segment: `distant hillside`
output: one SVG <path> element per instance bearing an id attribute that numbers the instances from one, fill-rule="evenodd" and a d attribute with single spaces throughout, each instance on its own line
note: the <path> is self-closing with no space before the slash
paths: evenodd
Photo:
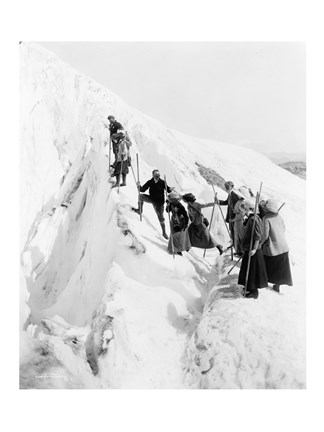
<path id="1" fill-rule="evenodd" d="M 274 152 L 270 153 L 265 153 L 266 156 L 276 164 L 280 164 L 288 162 L 299 161 L 306 162 L 306 154 L 304 153 L 293 153 L 277 152 Z"/>
<path id="2" fill-rule="evenodd" d="M 287 162 L 279 164 L 279 166 L 287 170 L 301 178 L 306 180 L 306 163 L 302 161 L 298 161 L 296 162 Z"/>

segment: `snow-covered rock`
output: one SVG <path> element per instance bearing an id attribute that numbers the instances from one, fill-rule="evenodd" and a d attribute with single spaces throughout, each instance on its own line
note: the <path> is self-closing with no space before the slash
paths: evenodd
<path id="1" fill-rule="evenodd" d="M 277 166 L 258 152 L 228 144 L 192 138 L 170 129 L 130 107 L 110 91 L 66 65 L 54 55 L 36 44 L 21 43 L 20 47 L 21 63 L 21 321 L 21 388 L 305 388 L 305 182 Z M 113 113 L 127 130 L 132 140 L 131 154 L 135 171 L 136 154 L 140 155 L 140 182 L 148 181 L 154 168 L 159 168 L 171 186 L 182 192 L 193 192 L 200 201 L 213 201 L 212 189 L 200 174 L 196 163 L 213 169 L 223 178 L 233 180 L 236 186 L 248 185 L 255 193 L 263 181 L 262 195 L 286 203 L 282 210 L 290 246 L 294 287 L 283 288 L 283 296 L 263 289 L 257 301 L 243 299 L 235 283 L 238 273 L 226 278 L 230 257 L 219 256 L 217 250 L 208 251 L 204 260 L 202 250 L 194 249 L 175 259 L 165 251 L 167 244 L 160 233 L 160 227 L 152 206 L 145 204 L 142 223 L 130 207 L 137 205 L 137 191 L 132 170 L 127 177 L 127 187 L 112 190 L 108 172 L 106 116 Z M 220 243 L 228 244 L 229 240 L 217 207 L 210 230 Z M 219 197 L 225 198 L 224 190 L 216 187 Z M 211 214 L 211 208 L 204 211 L 208 218 Z"/>

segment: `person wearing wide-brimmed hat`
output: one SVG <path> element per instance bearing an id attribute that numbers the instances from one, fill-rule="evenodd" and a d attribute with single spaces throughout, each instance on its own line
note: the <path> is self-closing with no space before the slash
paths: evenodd
<path id="1" fill-rule="evenodd" d="M 263 254 L 261 248 L 262 222 L 258 215 L 254 213 L 254 207 L 252 202 L 248 200 L 244 200 L 241 206 L 244 213 L 247 218 L 245 222 L 245 230 L 242 244 L 244 253 L 238 279 L 238 284 L 245 286 L 249 255 L 251 257 L 248 277 L 245 297 L 255 299 L 259 297 L 258 289 L 263 288 L 268 286 L 267 274 Z M 254 231 L 252 236 L 253 220 L 255 219 Z M 252 249 L 250 252 L 251 237 L 252 239 Z"/>
<path id="2" fill-rule="evenodd" d="M 169 239 L 168 248 L 169 253 L 174 252 L 181 256 L 183 251 L 188 251 L 191 247 L 188 230 L 188 224 L 189 220 L 188 215 L 184 207 L 180 202 L 181 196 L 177 193 L 173 191 L 168 196 L 168 202 L 166 207 L 166 211 L 171 213 L 170 224 L 171 235 Z"/>
<path id="3" fill-rule="evenodd" d="M 191 192 L 186 194 L 181 197 L 187 204 L 187 208 L 189 216 L 191 222 L 188 228 L 189 235 L 191 246 L 204 249 L 210 249 L 216 247 L 222 255 L 223 249 L 222 245 L 216 243 L 216 242 L 212 237 L 207 227 L 208 226 L 208 222 L 202 213 L 202 208 L 210 207 L 214 205 L 214 202 L 204 204 L 196 202 L 196 198 Z"/>
<path id="4" fill-rule="evenodd" d="M 262 247 L 268 278 L 268 282 L 273 283 L 273 288 L 276 292 L 280 292 L 280 285 L 293 285 L 292 280 L 289 259 L 289 248 L 285 236 L 285 225 L 282 217 L 278 212 L 278 204 L 274 199 L 270 199 L 262 203 L 262 208 L 264 216 L 262 222 L 263 222 L 262 237 Z"/>

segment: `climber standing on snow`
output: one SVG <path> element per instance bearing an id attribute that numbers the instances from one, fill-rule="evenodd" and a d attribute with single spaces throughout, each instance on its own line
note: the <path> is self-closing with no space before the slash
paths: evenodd
<path id="1" fill-rule="evenodd" d="M 262 222 L 260 218 L 256 213 L 254 216 L 254 205 L 248 200 L 244 200 L 241 205 L 241 208 L 245 216 L 245 231 L 242 245 L 244 253 L 238 279 L 238 284 L 245 286 L 248 266 L 249 254 L 251 258 L 245 296 L 247 298 L 258 298 L 258 289 L 263 288 L 268 286 L 266 267 L 261 247 L 262 229 Z M 253 227 L 253 220 L 255 217 L 255 222 L 252 241 L 252 249 L 250 252 L 250 246 Z"/>
<path id="2" fill-rule="evenodd" d="M 214 202 L 203 204 L 196 202 L 196 197 L 192 193 L 188 193 L 182 196 L 183 201 L 188 205 L 187 209 L 188 209 L 189 216 L 191 223 L 189 226 L 188 230 L 191 246 L 204 249 L 208 249 L 216 247 L 219 251 L 220 255 L 223 253 L 223 249 L 222 245 L 216 243 L 216 241 L 212 238 L 208 229 L 208 222 L 202 213 L 201 209 L 214 206 Z"/>
<path id="3" fill-rule="evenodd" d="M 118 131 L 123 131 L 124 129 L 122 125 L 116 120 L 114 116 L 110 115 L 106 118 L 109 120 L 109 129 L 113 152 L 115 157 L 115 160 L 112 166 L 115 167 L 115 166 L 117 162 L 118 142 Z"/>
<path id="4" fill-rule="evenodd" d="M 191 247 L 188 230 L 188 224 L 189 220 L 188 215 L 184 207 L 180 202 L 181 196 L 175 192 L 171 192 L 168 196 L 167 204 L 166 208 L 166 212 L 171 212 L 170 228 L 171 230 L 170 237 L 168 245 L 168 252 L 172 254 L 174 252 L 181 256 L 183 251 L 188 251 Z"/>
<path id="5" fill-rule="evenodd" d="M 129 172 L 130 159 L 129 148 L 132 144 L 131 144 L 130 140 L 127 140 L 124 132 L 122 131 L 118 132 L 119 138 L 117 144 L 116 164 L 115 163 L 113 176 L 116 176 L 116 183 L 114 187 L 122 186 L 126 186 L 126 177 Z M 122 182 L 120 185 L 120 177 L 122 174 Z"/>
<path id="6" fill-rule="evenodd" d="M 225 184 L 225 188 L 228 194 L 228 197 L 224 200 L 217 200 L 216 202 L 220 204 L 221 205 L 227 205 L 227 212 L 225 221 L 229 224 L 229 228 L 231 236 L 232 242 L 234 242 L 234 223 L 233 221 L 235 217 L 235 214 L 234 209 L 235 205 L 240 198 L 234 191 L 234 183 L 231 181 L 226 181 Z"/>
<path id="7" fill-rule="evenodd" d="M 110 136 L 111 136 L 119 131 L 117 130 L 122 130 L 124 129 L 122 125 L 116 120 L 114 116 L 110 115 L 106 118 L 108 119 L 110 123 L 109 126 Z"/>
<path id="8" fill-rule="evenodd" d="M 289 248 L 285 236 L 285 225 L 283 220 L 278 211 L 279 205 L 274 199 L 270 199 L 260 203 L 260 207 L 264 216 L 262 220 L 262 247 L 268 278 L 268 282 L 273 283 L 273 288 L 276 292 L 280 293 L 280 285 L 284 285 L 293 286 L 289 260 Z"/>
<path id="9" fill-rule="evenodd" d="M 144 202 L 151 203 L 153 206 L 159 220 L 162 230 L 162 234 L 165 239 L 168 239 L 165 229 L 164 207 L 165 199 L 165 189 L 169 194 L 173 189 L 168 186 L 166 187 L 165 181 L 161 179 L 159 170 L 155 169 L 152 173 L 152 179 L 148 180 L 142 187 L 139 181 L 137 185 L 139 191 L 144 192 L 149 188 L 149 195 L 141 193 L 139 195 L 140 204 L 140 209 L 132 209 L 137 213 L 141 214 L 143 210 L 143 206 Z"/>

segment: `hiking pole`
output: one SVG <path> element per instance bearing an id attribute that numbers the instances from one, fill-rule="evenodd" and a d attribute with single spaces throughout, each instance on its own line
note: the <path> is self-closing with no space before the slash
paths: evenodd
<path id="1" fill-rule="evenodd" d="M 110 135 L 109 142 L 109 154 L 108 158 L 109 164 L 109 171 L 110 173 L 111 165 L 111 137 Z"/>
<path id="2" fill-rule="evenodd" d="M 138 204 L 140 217 L 140 221 L 142 221 L 142 208 L 141 206 L 140 191 L 138 187 Z M 137 167 L 138 184 L 140 183 L 139 176 L 139 162 L 138 153 L 136 153 Z"/>
<path id="3" fill-rule="evenodd" d="M 135 175 L 134 170 L 132 166 L 133 165 L 129 165 L 131 166 L 131 168 L 133 175 L 136 186 L 137 186 L 137 183 Z"/>
<path id="4" fill-rule="evenodd" d="M 255 204 L 253 221 L 251 235 L 249 250 L 247 268 L 245 281 L 244 292 L 244 297 L 246 294 L 246 290 L 248 281 L 250 266 L 251 261 L 251 257 L 250 253 L 252 249 L 253 243 L 254 229 L 255 231 L 256 216 L 257 218 L 256 212 L 258 207 L 258 203 L 260 198 L 262 186 L 262 182 L 261 182 L 259 191 L 257 194 Z"/>
<path id="5" fill-rule="evenodd" d="M 228 228 L 220 205 L 218 201 L 218 206 L 225 226 L 228 234 L 230 238 L 230 239 L 232 243 L 232 238 L 229 231 L 229 228 Z M 230 248 L 231 250 L 231 260 L 233 260 L 233 246 L 232 244 Z M 213 192 L 214 190 L 214 194 L 217 198 L 217 192 L 216 194 L 214 186 L 212 183 Z"/>
<path id="6" fill-rule="evenodd" d="M 211 223 L 212 223 L 215 207 L 215 201 L 214 199 L 214 203 L 213 207 L 210 221 L 208 229 L 208 230 L 210 234 Z M 206 248 L 204 251 L 203 258 L 205 258 L 206 250 Z M 215 191 L 214 192 L 215 194 Z M 216 195 L 217 197 L 217 194 Z"/>
<path id="7" fill-rule="evenodd" d="M 173 240 L 171 228 L 171 219 L 170 214 L 171 208 L 169 208 L 168 216 L 170 229 L 170 238 L 171 246 L 173 257 L 174 259 L 175 257 L 175 256 Z M 164 174 L 165 188 L 166 198 L 167 200 L 167 184 L 166 177 Z"/>
<path id="8" fill-rule="evenodd" d="M 120 181 L 122 176 L 123 162 L 124 162 L 122 158 L 120 168 L 120 172 L 118 178 L 118 193 L 119 195 L 120 187 Z"/>
<path id="9" fill-rule="evenodd" d="M 278 212 L 278 214 L 281 209 L 285 204 L 285 202 L 279 207 Z"/>
<path id="10" fill-rule="evenodd" d="M 241 256 L 238 260 L 232 267 L 228 272 L 227 274 L 229 275 L 231 272 L 241 260 L 243 256 Z"/>

